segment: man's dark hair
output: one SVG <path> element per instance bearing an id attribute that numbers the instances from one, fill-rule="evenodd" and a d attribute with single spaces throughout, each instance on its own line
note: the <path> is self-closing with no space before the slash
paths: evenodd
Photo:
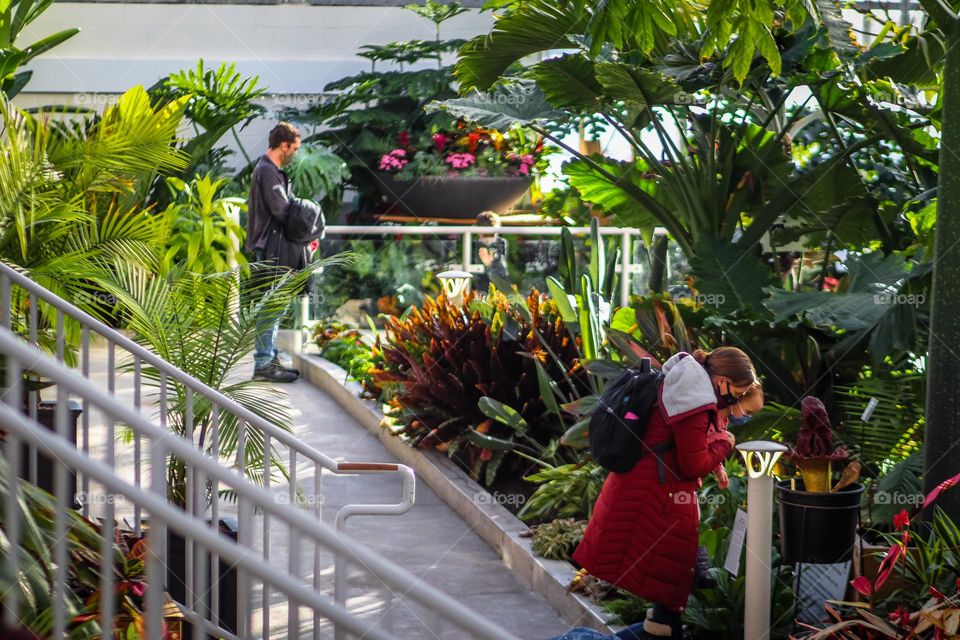
<path id="1" fill-rule="evenodd" d="M 299 131 L 291 124 L 287 122 L 281 122 L 271 129 L 268 140 L 269 148 L 272 149 L 278 148 L 283 143 L 293 143 L 301 137 Z"/>

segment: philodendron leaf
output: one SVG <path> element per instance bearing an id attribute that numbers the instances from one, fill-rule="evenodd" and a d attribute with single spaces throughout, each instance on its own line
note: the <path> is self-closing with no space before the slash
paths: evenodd
<path id="1" fill-rule="evenodd" d="M 550 105 L 542 91 L 533 82 L 516 82 L 505 85 L 499 85 L 492 93 L 482 93 L 475 90 L 465 97 L 429 103 L 425 108 L 428 112 L 442 110 L 458 118 L 487 127 L 503 130 L 516 126 L 527 126 L 537 123 L 557 120 L 563 117 L 563 112 L 555 109 Z"/>
<path id="2" fill-rule="evenodd" d="M 562 409 L 576 416 L 583 416 L 590 415 L 595 409 L 599 400 L 599 396 L 594 395 L 582 397 L 572 402 L 561 405 Z"/>
<path id="3" fill-rule="evenodd" d="M 624 369 L 622 364 L 605 359 L 598 359 L 594 360 L 583 360 L 583 368 L 589 373 L 598 377 L 606 379 L 611 379 L 615 378 L 622 373 Z"/>
<path id="4" fill-rule="evenodd" d="M 569 54 L 549 59 L 534 66 L 530 72 L 537 81 L 537 86 L 542 90 L 550 104 L 558 108 L 595 112 L 599 109 L 603 88 L 596 80 L 593 63 L 586 57 L 581 54 Z"/>
<path id="5" fill-rule="evenodd" d="M 699 293 L 707 295 L 720 313 L 728 313 L 743 308 L 760 309 L 766 295 L 762 287 L 774 284 L 771 271 L 762 263 L 758 257 L 740 245 L 704 236 L 697 244 L 694 255 L 690 259 L 691 270 L 693 274 L 696 288 Z"/>
<path id="6" fill-rule="evenodd" d="M 478 407 L 486 416 L 510 427 L 519 433 L 525 432 L 527 428 L 527 424 L 523 417 L 514 409 L 488 396 L 483 396 L 478 403 Z"/>

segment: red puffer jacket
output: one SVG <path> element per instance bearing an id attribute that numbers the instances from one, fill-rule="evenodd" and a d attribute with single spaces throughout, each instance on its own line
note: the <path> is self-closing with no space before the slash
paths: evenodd
<path id="1" fill-rule="evenodd" d="M 708 442 L 708 430 L 717 428 L 716 400 L 708 374 L 687 354 L 677 354 L 664 365 L 665 378 L 660 393 L 661 404 L 650 413 L 644 433 L 643 446 L 652 448 L 672 439 L 676 445 L 662 454 L 647 453 L 627 474 L 610 473 L 603 487 L 583 539 L 572 558 L 590 573 L 644 599 L 659 603 L 675 611 L 683 611 L 693 586 L 698 538 L 699 508 L 696 494 L 701 478 L 711 472 L 731 449 L 726 439 Z M 658 468 L 658 456 L 663 465 L 663 483 Z"/>

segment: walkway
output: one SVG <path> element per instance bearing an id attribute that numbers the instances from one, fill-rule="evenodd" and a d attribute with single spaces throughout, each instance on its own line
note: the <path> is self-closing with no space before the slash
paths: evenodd
<path id="1" fill-rule="evenodd" d="M 417 482 L 415 507 L 402 516 L 370 517 L 357 516 L 348 521 L 345 532 L 437 588 L 524 639 L 541 640 L 562 633 L 568 627 L 545 601 L 521 585 L 489 546 L 423 482 Z M 294 410 L 295 433 L 313 447 L 333 457 L 366 462 L 397 462 L 378 440 L 321 391 L 301 380 L 294 384 L 281 386 Z M 364 616 L 395 638 L 415 640 L 467 640 L 470 636 L 445 624 L 437 636 L 426 628 L 424 611 L 398 594 L 386 593 L 384 585 L 364 571 L 355 570 L 351 572 L 348 608 Z M 400 494 L 400 480 L 395 477 L 360 476 L 346 477 L 324 474 L 324 520 L 332 525 L 336 511 L 346 503 L 397 502 Z M 275 639 L 286 638 L 287 602 L 277 593 L 270 602 L 271 633 L 262 635 Z M 287 566 L 287 531 L 279 527 L 271 527 L 270 559 L 279 566 Z M 330 554 L 321 554 L 321 590 L 332 595 L 333 563 Z M 93 351 L 93 378 L 106 385 L 106 350 Z M 97 437 L 102 420 L 91 412 L 91 449 L 95 457 L 105 438 Z M 133 461 L 129 446 L 118 447 L 118 468 L 132 468 Z M 310 468 L 298 466 L 298 479 L 308 495 L 313 485 Z M 117 395 L 125 399 L 133 399 L 128 376 L 122 376 L 117 383 Z M 313 557 L 301 551 L 302 576 L 312 578 Z M 306 638 L 313 626 L 310 616 L 304 611 L 301 628 Z M 254 637 L 261 637 L 261 611 L 254 611 Z M 260 547 L 262 524 L 258 515 L 255 527 L 255 544 Z M 222 515 L 235 515 L 235 506 L 227 504 L 221 506 Z M 284 484 L 275 488 L 279 498 L 289 490 Z M 332 629 L 324 623 L 323 638 L 332 637 Z M 261 595 L 255 592 L 253 602 L 257 608 L 261 602 Z"/>

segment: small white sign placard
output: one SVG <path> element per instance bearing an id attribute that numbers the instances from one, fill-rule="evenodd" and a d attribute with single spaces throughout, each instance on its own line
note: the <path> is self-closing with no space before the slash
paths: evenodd
<path id="1" fill-rule="evenodd" d="M 728 572 L 735 576 L 739 574 L 740 559 L 745 540 L 747 525 L 747 512 L 743 509 L 738 509 L 736 514 L 724 567 Z"/>

